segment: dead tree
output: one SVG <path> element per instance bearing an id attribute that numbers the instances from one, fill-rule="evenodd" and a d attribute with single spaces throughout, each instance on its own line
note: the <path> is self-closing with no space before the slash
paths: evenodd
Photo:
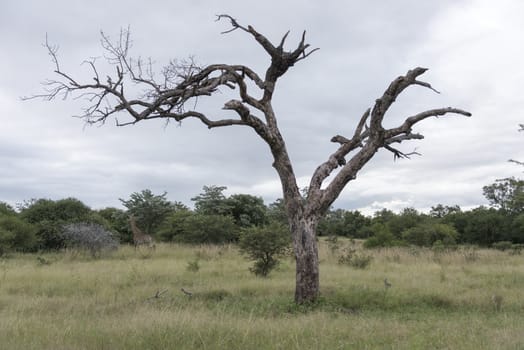
<path id="1" fill-rule="evenodd" d="M 278 81 L 289 69 L 315 52 L 306 41 L 305 30 L 294 50 L 287 51 L 284 47 L 289 32 L 284 34 L 277 46 L 251 26 L 244 26 L 228 15 L 219 15 L 216 20 L 227 20 L 231 27 L 225 33 L 238 30 L 252 37 L 269 56 L 270 62 L 263 77 L 245 65 L 214 64 L 206 66 L 198 66 L 193 60 L 171 61 L 161 72 L 160 79 L 155 78 L 151 62 L 132 59 L 129 54 L 130 44 L 129 30 L 122 30 L 119 39 L 113 41 L 102 32 L 101 41 L 107 59 L 115 70 L 109 75 L 101 75 L 94 60 L 86 61 L 93 74 L 93 79 L 88 82 L 81 82 L 62 70 L 57 59 L 57 47 L 46 43 L 58 77 L 45 83 L 46 91 L 43 95 L 32 96 L 51 100 L 72 95 L 88 98 L 88 106 L 80 116 L 89 124 L 102 123 L 122 111 L 128 119 L 122 122 L 115 118 L 117 125 L 122 126 L 158 118 L 180 122 L 190 117 L 199 120 L 209 128 L 237 125 L 252 128 L 268 145 L 274 159 L 273 165 L 280 179 L 291 232 L 296 260 L 296 283 L 295 302 L 300 303 L 315 301 L 319 294 L 319 264 L 316 237 L 316 230 L 318 222 L 348 183 L 355 178 L 360 169 L 382 148 L 392 152 L 395 158 L 408 158 L 411 153 L 405 153 L 394 146 L 404 141 L 424 138 L 421 134 L 411 131 L 414 125 L 428 118 L 452 114 L 471 116 L 469 112 L 451 107 L 428 110 L 408 117 L 395 128 L 384 128 L 383 121 L 387 111 L 399 95 L 407 88 L 414 85 L 421 86 L 436 91 L 428 83 L 417 79 L 425 72 L 426 68 L 415 68 L 394 80 L 372 106 L 363 113 L 352 135 L 348 137 L 337 135 L 331 138 L 337 149 L 313 172 L 306 196 L 301 195 L 283 137 L 279 130 L 272 100 Z M 231 112 L 231 118 L 214 118 L 196 109 L 196 99 L 214 95 L 220 88 L 236 90 L 239 96 L 224 103 L 223 109 Z M 130 96 L 125 87 L 129 84 L 139 85 L 144 93 L 139 96 Z"/>

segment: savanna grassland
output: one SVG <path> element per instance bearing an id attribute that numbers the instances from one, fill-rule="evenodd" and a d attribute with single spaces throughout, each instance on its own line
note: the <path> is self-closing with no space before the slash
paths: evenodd
<path id="1" fill-rule="evenodd" d="M 297 306 L 293 303 L 294 283 L 294 262 L 289 257 L 267 278 L 256 278 L 248 270 L 251 263 L 242 259 L 235 246 L 207 246 L 159 245 L 154 253 L 127 247 L 97 259 L 75 252 L 33 255 L 12 255 L 0 261 L 0 349 L 376 349 L 524 349 L 524 255 L 492 250 L 459 249 L 452 251 L 436 251 L 407 248 L 368 250 L 362 252 L 374 258 L 366 269 L 357 269 L 338 263 L 337 253 L 330 250 L 322 240 L 320 250 L 322 296 L 316 305 Z M 386 288 L 385 277 L 392 285 Z M 180 288 L 193 293 L 187 296 Z"/>

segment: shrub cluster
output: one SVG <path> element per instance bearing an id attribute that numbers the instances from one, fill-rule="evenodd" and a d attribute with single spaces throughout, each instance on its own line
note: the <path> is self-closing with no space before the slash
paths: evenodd
<path id="1" fill-rule="evenodd" d="M 0 215 L 0 257 L 10 251 L 30 252 L 36 249 L 37 245 L 36 227 L 33 225 L 28 223 L 13 215 Z"/>
<path id="2" fill-rule="evenodd" d="M 74 223 L 65 225 L 63 228 L 62 234 L 66 247 L 71 248 L 89 251 L 92 256 L 97 257 L 104 251 L 114 250 L 118 248 L 119 243 L 112 233 L 107 230 L 101 225 L 92 223 Z"/>
<path id="3" fill-rule="evenodd" d="M 340 255 L 338 259 L 338 263 L 342 265 L 347 265 L 354 268 L 360 269 L 364 269 L 368 267 L 372 261 L 373 257 L 362 252 L 358 252 L 354 247 L 346 247 L 343 251 L 342 255 Z"/>

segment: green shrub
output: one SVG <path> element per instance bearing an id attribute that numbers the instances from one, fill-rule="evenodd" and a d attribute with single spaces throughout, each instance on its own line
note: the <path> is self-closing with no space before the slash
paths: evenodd
<path id="1" fill-rule="evenodd" d="M 455 245 L 458 234 L 457 231 L 452 226 L 445 224 L 429 222 L 425 222 L 403 231 L 402 236 L 403 239 L 410 244 L 421 246 L 433 246 L 437 241 L 444 246 Z"/>
<path id="2" fill-rule="evenodd" d="M 185 229 L 188 227 L 185 224 L 185 220 L 191 216 L 195 214 L 188 210 L 180 210 L 172 213 L 166 218 L 157 233 L 159 240 L 166 242 L 180 241 L 184 241 Z"/>
<path id="3" fill-rule="evenodd" d="M 55 201 L 47 199 L 41 199 L 28 202 L 22 210 L 19 216 L 25 221 L 34 224 L 37 228 L 36 234 L 39 241 L 39 248 L 50 250 L 60 249 L 64 247 L 64 239 L 62 235 L 64 226 L 71 223 L 86 222 L 98 223 L 105 226 L 109 225 L 103 217 L 91 211 L 91 209 L 80 201 L 74 198 L 68 198 Z"/>
<path id="4" fill-rule="evenodd" d="M 244 229 L 240 235 L 239 244 L 241 252 L 247 256 L 250 260 L 254 260 L 254 264 L 250 271 L 258 276 L 266 277 L 279 263 L 278 258 L 286 254 L 289 248 L 291 240 L 289 230 L 283 225 L 279 223 L 272 223 L 263 227 L 253 227 Z"/>
<path id="5" fill-rule="evenodd" d="M 233 218 L 227 216 L 217 215 L 211 215 L 193 214 L 184 218 L 179 227 L 180 231 L 173 235 L 173 239 L 178 242 L 196 244 L 222 244 L 237 241 L 239 228 L 235 224 Z"/>
<path id="6" fill-rule="evenodd" d="M 9 251 L 19 251 L 23 252 L 32 251 L 37 247 L 37 241 L 36 230 L 35 226 L 25 222 L 16 216 L 11 215 L 7 216 L 0 215 L 0 255 L 2 255 Z"/>
<path id="7" fill-rule="evenodd" d="M 364 248 L 370 248 L 389 247 L 395 245 L 395 237 L 389 230 L 387 226 L 381 223 L 376 223 L 368 227 L 373 234 L 373 236 L 367 239 L 364 243 Z"/>

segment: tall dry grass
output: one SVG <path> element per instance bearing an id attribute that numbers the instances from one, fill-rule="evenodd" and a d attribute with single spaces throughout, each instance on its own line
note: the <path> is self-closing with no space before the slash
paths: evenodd
<path id="1" fill-rule="evenodd" d="M 234 246 L 207 246 L 159 245 L 155 252 L 124 247 L 113 254 L 97 260 L 77 252 L 37 255 L 15 255 L 0 261 L 0 349 L 371 349 L 375 348 L 408 349 L 446 348 L 455 349 L 516 349 L 524 347 L 524 302 L 522 296 L 524 285 L 524 257 L 496 251 L 463 249 L 436 252 L 428 249 L 394 248 L 363 252 L 372 256 L 372 263 L 364 270 L 338 264 L 338 258 L 322 240 L 320 246 L 322 296 L 316 305 L 298 306 L 292 303 L 294 284 L 294 261 L 286 258 L 277 270 L 266 279 L 253 277 L 248 270 L 250 263 L 242 258 Z M 198 271 L 188 269 L 188 262 L 198 261 Z M 500 306 L 494 303 L 493 295 L 500 297 Z M 182 293 L 181 288 L 191 292 L 192 297 Z M 385 277 L 392 285 L 385 289 Z"/>

